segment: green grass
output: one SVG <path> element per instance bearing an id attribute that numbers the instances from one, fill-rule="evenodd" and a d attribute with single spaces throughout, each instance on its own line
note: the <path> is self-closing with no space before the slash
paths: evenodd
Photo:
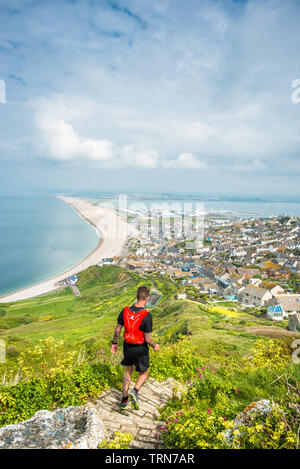
<path id="1" fill-rule="evenodd" d="M 117 356 L 111 356 L 110 345 L 118 315 L 124 306 L 134 304 L 137 289 L 142 283 L 151 289 L 156 288 L 162 296 L 158 304 L 152 309 L 154 332 L 161 345 L 159 353 L 150 352 L 151 361 L 150 374 L 160 380 L 172 376 L 185 383 L 203 364 L 209 369 L 213 365 L 218 371 L 202 390 L 200 380 L 196 387 L 197 395 L 190 394 L 187 400 L 171 402 L 164 411 L 165 418 L 182 408 L 186 412 L 187 423 L 199 418 L 197 412 L 205 412 L 208 406 L 217 415 L 232 418 L 250 402 L 264 398 L 284 401 L 286 390 L 280 383 L 272 384 L 275 375 L 267 369 L 248 370 L 246 365 L 258 338 L 268 346 L 268 326 L 271 325 L 281 331 L 281 326 L 239 309 L 236 304 L 202 304 L 192 300 L 176 300 L 178 288 L 171 280 L 158 274 L 147 274 L 143 277 L 115 266 L 94 266 L 79 274 L 78 284 L 82 297 L 76 298 L 69 287 L 38 298 L 1 305 L 0 313 L 0 336 L 7 344 L 7 364 L 0 364 L 0 378 L 4 371 L 15 373 L 21 351 L 25 356 L 25 361 L 29 362 L 40 339 L 54 338 L 54 344 L 63 340 L 63 356 L 69 352 L 78 351 L 85 345 L 86 359 L 81 368 L 62 369 L 58 367 L 59 378 L 40 376 L 36 380 L 23 380 L 16 386 L 0 389 L 0 426 L 29 418 L 35 411 L 45 407 L 77 405 L 90 399 L 107 386 L 122 388 L 122 369 L 120 362 L 122 355 L 121 342 Z M 283 371 L 290 371 L 300 380 L 300 365 L 294 365 Z M 255 326 L 256 330 L 264 328 L 265 337 L 249 332 L 248 326 Z M 176 445 L 172 439 L 171 447 L 181 447 L 182 441 L 175 431 Z M 3 399 L 10 399 L 17 398 L 15 406 L 12 402 L 8 405 Z M 277 338 L 273 340 L 280 346 L 286 339 Z M 33 378 L 39 365 L 30 363 L 33 367 Z M 103 377 L 101 387 L 97 387 L 99 376 Z M 228 387 L 233 386 L 233 391 L 227 392 Z M 234 392 L 236 388 L 240 389 L 239 395 Z M 218 386 L 218 391 L 214 392 L 214 386 Z M 48 392 L 50 388 L 54 390 L 52 394 Z"/>
<path id="2" fill-rule="evenodd" d="M 134 303 L 137 287 L 144 283 L 151 288 L 155 287 L 161 292 L 162 297 L 157 306 L 151 310 L 153 315 L 154 330 L 160 338 L 173 341 L 182 332 L 190 336 L 193 343 L 198 345 L 202 353 L 208 355 L 213 349 L 234 357 L 245 355 L 249 352 L 257 336 L 246 331 L 248 325 L 265 326 L 270 322 L 238 310 L 237 306 L 229 304 L 204 305 L 188 300 L 176 300 L 177 286 L 168 278 L 155 274 L 149 274 L 142 278 L 138 274 L 113 266 L 93 266 L 79 274 L 78 284 L 82 297 L 76 299 L 69 287 L 40 297 L 3 305 L 1 309 L 0 326 L 0 338 L 14 346 L 13 351 L 14 358 L 17 353 L 37 344 L 40 339 L 51 337 L 58 341 L 64 341 L 66 348 L 78 349 L 85 343 L 92 340 L 100 346 L 110 343 L 118 315 L 124 306 Z M 234 306 L 235 310 L 228 308 Z"/>

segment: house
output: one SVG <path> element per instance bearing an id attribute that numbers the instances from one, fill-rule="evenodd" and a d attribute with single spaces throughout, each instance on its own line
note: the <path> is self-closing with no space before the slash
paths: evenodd
<path id="1" fill-rule="evenodd" d="M 78 279 L 77 275 L 73 275 L 69 277 L 68 276 L 67 283 L 67 284 L 71 285 L 75 285 L 77 283 Z"/>
<path id="2" fill-rule="evenodd" d="M 217 288 L 217 286 L 210 278 L 204 277 L 206 278 L 201 278 L 200 283 L 201 286 L 203 290 L 208 291 L 210 287 L 211 288 Z"/>
<path id="3" fill-rule="evenodd" d="M 300 294 L 279 294 L 279 295 L 272 296 L 274 297 L 268 302 L 269 307 L 270 306 L 280 305 L 284 311 L 286 315 L 287 316 L 291 314 L 295 314 L 300 313 Z"/>
<path id="4" fill-rule="evenodd" d="M 184 277 L 188 275 L 188 273 L 182 271 L 182 269 L 175 269 L 177 270 L 173 271 L 173 275 L 177 278 L 179 278 Z"/>
<path id="5" fill-rule="evenodd" d="M 286 315 L 281 305 L 276 305 L 274 306 L 269 306 L 267 309 L 267 317 L 270 319 L 280 321 L 284 319 Z"/>
<path id="6" fill-rule="evenodd" d="M 203 278 L 199 277 L 192 277 L 188 280 L 190 280 L 190 282 L 188 282 L 195 286 L 201 286 L 202 284 L 202 282 Z"/>
<path id="7" fill-rule="evenodd" d="M 281 287 L 278 285 L 276 285 L 270 289 L 271 294 L 274 296 L 280 294 L 284 294 L 285 292 L 285 290 Z"/>
<path id="8" fill-rule="evenodd" d="M 177 296 L 178 301 L 179 300 L 186 299 L 187 296 L 186 293 L 178 293 Z"/>
<path id="9" fill-rule="evenodd" d="M 263 288 L 257 287 L 253 285 L 248 284 L 246 287 L 242 288 L 239 292 L 239 300 L 243 304 L 249 306 L 264 306 L 267 301 L 271 299 L 272 299 L 272 294 L 267 290 Z"/>
<path id="10" fill-rule="evenodd" d="M 251 285 L 258 286 L 262 283 L 262 280 L 258 278 L 253 278 L 249 279 L 249 282 Z"/>
<path id="11" fill-rule="evenodd" d="M 98 266 L 109 265 L 113 265 L 115 263 L 113 258 L 102 258 L 102 259 L 98 264 Z"/>
<path id="12" fill-rule="evenodd" d="M 291 314 L 289 317 L 288 328 L 290 331 L 299 332 L 300 332 L 300 314 L 298 313 L 294 314 Z"/>

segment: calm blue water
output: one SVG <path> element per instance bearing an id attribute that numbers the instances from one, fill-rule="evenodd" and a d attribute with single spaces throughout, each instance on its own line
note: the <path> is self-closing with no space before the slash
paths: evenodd
<path id="1" fill-rule="evenodd" d="M 60 273 L 73 266 L 87 255 L 97 246 L 98 240 L 96 231 L 85 221 L 71 207 L 55 197 L 43 196 L 0 196 L 0 295 L 22 288 L 47 279 Z M 274 201 L 267 202 L 210 200 L 204 202 L 204 208 L 214 211 L 231 210 L 236 216 L 249 214 L 259 216 L 279 215 L 285 213 L 291 215 L 300 216 L 300 202 Z M 145 194 L 141 194 L 134 196 L 130 195 L 128 201 L 128 208 L 133 203 L 139 201 L 150 207 L 151 202 L 163 201 L 183 203 L 187 201 L 196 203 L 199 198 L 180 196 L 175 197 L 171 195 L 165 196 Z M 97 199 L 110 201 L 117 206 L 118 199 L 116 194 L 86 193 L 77 194 L 73 195 L 93 200 Z"/>
<path id="2" fill-rule="evenodd" d="M 75 210 L 62 201 L 54 197 L 11 196 L 13 197 L 0 196 L 0 295 L 22 288 L 47 279 L 64 271 L 76 264 L 92 251 L 98 245 L 98 237 L 95 229 L 79 216 Z"/>

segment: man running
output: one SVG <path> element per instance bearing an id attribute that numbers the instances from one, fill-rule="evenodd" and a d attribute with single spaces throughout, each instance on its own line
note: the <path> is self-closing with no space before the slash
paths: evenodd
<path id="1" fill-rule="evenodd" d="M 146 380 L 149 374 L 149 353 L 148 344 L 153 347 L 154 351 L 159 351 L 159 344 L 154 343 L 151 335 L 152 329 L 152 315 L 144 309 L 149 297 L 150 290 L 145 286 L 140 286 L 137 291 L 137 301 L 135 305 L 125 307 L 121 312 L 118 319 L 111 348 L 111 353 L 116 354 L 118 346 L 118 341 L 121 331 L 123 325 L 124 327 L 124 343 L 123 347 L 124 357 L 120 364 L 126 367 L 124 374 L 123 385 L 123 396 L 121 404 L 121 409 L 126 409 L 128 402 L 128 398 L 130 397 L 132 408 L 139 410 L 139 399 L 138 394 L 141 387 Z M 134 389 L 128 394 L 132 374 L 134 366 L 139 373 Z"/>

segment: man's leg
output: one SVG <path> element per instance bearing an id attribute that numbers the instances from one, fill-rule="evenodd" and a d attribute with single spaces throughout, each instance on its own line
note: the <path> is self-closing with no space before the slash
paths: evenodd
<path id="1" fill-rule="evenodd" d="M 149 368 L 148 370 L 144 372 L 140 372 L 134 388 L 130 393 L 129 396 L 131 400 L 131 404 L 132 406 L 135 410 L 139 410 L 139 390 L 146 380 L 149 374 Z"/>
<path id="2" fill-rule="evenodd" d="M 134 368 L 134 365 L 130 365 L 132 366 L 127 366 L 124 373 L 123 382 L 123 397 L 124 397 L 128 396 L 129 388 L 131 380 L 131 376 Z"/>
<path id="3" fill-rule="evenodd" d="M 143 385 L 147 378 L 149 374 L 149 368 L 147 371 L 139 373 L 139 375 L 135 385 L 135 389 L 138 391 L 139 391 L 142 385 Z"/>

